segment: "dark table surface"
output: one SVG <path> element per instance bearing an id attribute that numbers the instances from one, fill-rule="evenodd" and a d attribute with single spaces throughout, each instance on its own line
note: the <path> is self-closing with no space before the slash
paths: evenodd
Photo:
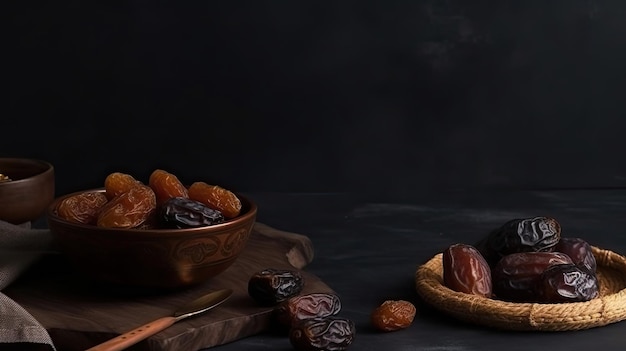
<path id="1" fill-rule="evenodd" d="M 341 315 L 354 321 L 358 331 L 350 350 L 544 350 L 557 348 L 567 350 L 589 350 L 600 347 L 604 350 L 626 350 L 626 321 L 586 330 L 563 332 L 523 332 L 501 331 L 461 322 L 442 314 L 421 302 L 415 289 L 414 276 L 417 267 L 452 243 L 460 242 L 473 243 L 488 231 L 511 219 L 541 215 L 552 216 L 560 222 L 563 235 L 582 237 L 595 246 L 626 255 L 626 235 L 623 231 L 626 223 L 626 190 L 594 190 L 491 191 L 487 192 L 449 191 L 389 200 L 370 198 L 361 194 L 324 193 L 306 194 L 248 193 L 259 205 L 259 221 L 282 230 L 306 234 L 313 242 L 316 256 L 306 270 L 319 276 L 340 294 L 343 305 Z M 406 329 L 389 333 L 376 332 L 370 325 L 369 316 L 373 309 L 386 299 L 404 299 L 415 303 L 418 311 L 413 324 Z M 292 350 L 288 339 L 279 335 L 261 334 L 211 349 L 217 351 L 244 350 Z"/>
<path id="2" fill-rule="evenodd" d="M 404 197 L 377 198 L 361 194 L 339 193 L 247 193 L 259 206 L 258 221 L 282 230 L 305 234 L 312 240 L 315 252 L 314 260 L 305 269 L 321 278 L 340 295 L 342 303 L 341 316 L 355 321 L 357 333 L 350 350 L 451 350 L 551 350 L 587 351 L 600 347 L 603 351 L 626 350 L 626 321 L 586 330 L 562 332 L 522 332 L 504 331 L 457 321 L 422 302 L 415 289 L 414 277 L 417 267 L 455 242 L 474 243 L 492 229 L 511 219 L 542 215 L 555 217 L 562 225 L 562 235 L 585 238 L 592 245 L 626 255 L 626 235 L 623 231 L 626 224 L 626 189 L 592 189 L 588 190 L 461 191 L 434 192 Z M 413 324 L 406 329 L 388 333 L 377 332 L 371 327 L 369 319 L 373 309 L 386 299 L 403 299 L 413 302 L 418 309 Z M 217 351 L 246 350 L 293 350 L 286 336 L 264 333 L 209 349 Z M 21 350 L 25 345 L 16 345 L 11 350 Z"/>

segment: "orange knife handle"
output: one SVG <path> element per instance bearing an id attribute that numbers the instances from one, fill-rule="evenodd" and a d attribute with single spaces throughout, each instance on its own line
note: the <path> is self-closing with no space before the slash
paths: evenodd
<path id="1" fill-rule="evenodd" d="M 167 317 L 163 317 L 141 326 L 95 346 L 85 351 L 117 351 L 125 349 L 159 332 L 167 328 L 176 322 L 176 318 L 171 316 Z"/>

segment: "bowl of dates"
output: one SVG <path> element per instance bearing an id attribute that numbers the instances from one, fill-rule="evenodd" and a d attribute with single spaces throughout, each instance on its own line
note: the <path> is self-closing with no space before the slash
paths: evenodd
<path id="1" fill-rule="evenodd" d="M 594 246 L 582 238 L 570 236 L 561 232 L 561 226 L 555 218 L 540 216 L 511 220 L 494 229 L 476 243 L 454 243 L 422 264 L 418 266 L 415 276 L 416 289 L 421 298 L 436 309 L 462 321 L 505 330 L 529 331 L 533 330 L 550 331 L 566 331 L 587 329 L 620 322 L 626 319 L 626 258 L 615 252 Z"/>
<path id="2" fill-rule="evenodd" d="M 157 168 L 146 183 L 137 180 L 131 175 L 119 172 L 109 174 L 104 181 L 104 187 L 75 192 L 58 197 L 47 208 L 47 219 L 56 247 L 85 279 L 116 286 L 155 289 L 173 289 L 196 285 L 220 274 L 233 264 L 244 249 L 256 219 L 257 207 L 249 198 L 219 186 L 200 181 L 185 185 L 173 174 Z"/>
<path id="3" fill-rule="evenodd" d="M 0 220 L 8 222 L 12 224 L 20 224 L 35 220 L 44 214 L 46 209 L 54 198 L 55 186 L 55 182 L 54 167 L 49 163 L 42 160 L 23 158 L 0 158 Z"/>

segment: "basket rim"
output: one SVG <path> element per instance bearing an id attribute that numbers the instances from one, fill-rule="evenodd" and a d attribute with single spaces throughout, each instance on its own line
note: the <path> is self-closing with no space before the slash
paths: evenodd
<path id="1" fill-rule="evenodd" d="M 560 303 L 520 303 L 498 300 L 454 291 L 443 285 L 442 268 L 442 259 L 443 253 L 439 252 L 425 263 L 419 265 L 415 273 L 415 288 L 424 301 L 435 308 L 456 318 L 467 322 L 506 330 L 531 331 L 537 330 L 550 331 L 562 331 L 588 329 L 622 321 L 626 319 L 626 284 L 621 284 L 619 291 L 601 296 L 592 300 L 584 302 Z M 599 272 L 619 272 L 622 276 L 626 277 L 626 258 L 612 251 L 591 246 L 593 254 L 596 258 Z M 606 280 L 612 278 L 607 274 L 599 274 L 598 278 L 600 285 L 610 283 Z M 621 282 L 626 282 L 624 277 Z"/>

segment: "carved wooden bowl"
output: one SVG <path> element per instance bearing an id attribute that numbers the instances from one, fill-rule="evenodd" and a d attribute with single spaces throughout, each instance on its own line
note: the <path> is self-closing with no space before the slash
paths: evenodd
<path id="1" fill-rule="evenodd" d="M 24 158 L 0 158 L 0 173 L 10 178 L 10 181 L 0 181 L 0 220 L 15 224 L 20 224 L 35 220 L 42 216 L 48 206 L 54 199 L 55 185 L 54 167 L 50 163 L 40 160 Z"/>
<path id="2" fill-rule="evenodd" d="M 106 228 L 70 222 L 57 216 L 57 207 L 63 199 L 79 193 L 72 193 L 57 198 L 49 207 L 47 213 L 48 224 L 59 251 L 65 254 L 70 263 L 90 280 L 122 287 L 175 289 L 198 284 L 218 275 L 232 265 L 245 247 L 256 219 L 257 207 L 252 201 L 241 195 L 237 194 L 242 204 L 241 214 L 236 218 L 228 220 L 223 223 L 205 227 L 178 229 L 130 229 Z M 86 191 L 105 191 L 100 188 Z"/>

